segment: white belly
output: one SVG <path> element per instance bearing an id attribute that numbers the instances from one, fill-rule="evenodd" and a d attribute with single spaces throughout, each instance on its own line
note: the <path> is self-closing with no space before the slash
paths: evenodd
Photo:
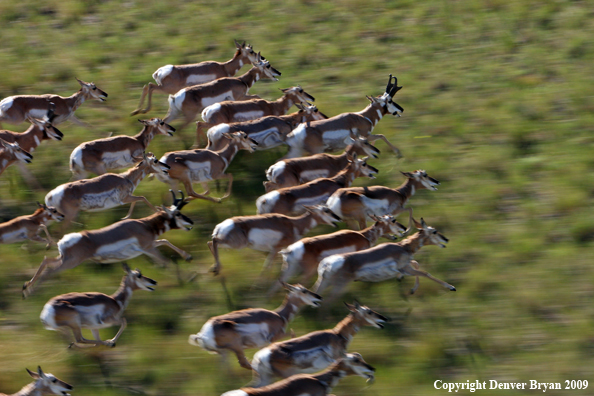
<path id="1" fill-rule="evenodd" d="M 104 153 L 102 157 L 102 161 L 105 165 L 107 169 L 118 169 L 128 167 L 135 163 L 129 150 L 123 150 L 114 152 Z"/>
<path id="2" fill-rule="evenodd" d="M 229 91 L 222 93 L 214 97 L 210 97 L 202 98 L 201 103 L 203 108 L 213 104 L 227 100 L 235 100 L 234 96 L 232 91 Z"/>
<path id="3" fill-rule="evenodd" d="M 12 243 L 20 241 L 27 239 L 27 231 L 24 227 L 19 229 L 4 233 L 0 236 L 0 242 L 3 243 Z"/>
<path id="4" fill-rule="evenodd" d="M 88 194 L 84 195 L 81 199 L 80 206 L 80 210 L 91 211 L 100 211 L 117 206 L 122 205 L 123 203 L 119 191 L 115 189 L 109 191 L 98 194 Z"/>
<path id="5" fill-rule="evenodd" d="M 98 248 L 95 254 L 91 259 L 95 261 L 106 263 L 115 262 L 122 260 L 130 259 L 141 255 L 143 252 L 138 240 L 134 237 L 133 237 L 113 243 L 104 245 Z"/>
<path id="6" fill-rule="evenodd" d="M 302 373 L 313 373 L 327 368 L 334 360 L 329 351 L 322 348 L 317 348 L 306 351 L 302 351 L 292 354 L 292 359 L 294 363 L 294 366 L 299 367 L 299 371 Z"/>
<path id="7" fill-rule="evenodd" d="M 329 193 L 325 193 L 325 194 L 318 195 L 310 197 L 306 197 L 296 200 L 293 208 L 296 212 L 297 211 L 304 206 L 310 206 L 319 204 L 323 203 L 327 200 L 330 195 Z"/>
<path id="8" fill-rule="evenodd" d="M 236 324 L 234 329 L 242 336 L 242 343 L 245 347 L 256 348 L 260 348 L 270 344 L 270 332 L 268 324 L 264 322 L 264 323 Z"/>
<path id="9" fill-rule="evenodd" d="M 311 170 L 307 170 L 303 171 L 299 174 L 299 178 L 301 182 L 306 182 L 314 180 L 318 178 L 324 178 L 328 177 L 329 173 L 330 172 L 326 169 L 315 169 Z"/>
<path id="10" fill-rule="evenodd" d="M 344 246 L 340 248 L 331 249 L 323 250 L 320 254 L 319 258 L 320 262 L 323 259 L 332 255 L 339 254 L 354 252 L 357 250 L 355 246 L 351 245 L 347 245 L 349 246 Z"/>
<path id="11" fill-rule="evenodd" d="M 104 305 L 97 305 L 95 306 L 75 306 L 76 311 L 79 313 L 81 321 L 81 328 L 99 329 L 109 327 L 110 327 L 114 324 L 111 322 L 104 322 L 102 319 L 104 315 Z"/>
<path id="12" fill-rule="evenodd" d="M 368 263 L 355 272 L 356 279 L 361 281 L 374 282 L 378 282 L 386 280 L 395 277 L 400 273 L 397 268 L 397 262 L 390 258 L 386 258 L 375 262 Z"/>
<path id="13" fill-rule="evenodd" d="M 338 129 L 340 130 L 335 130 L 331 131 L 323 132 L 322 137 L 323 141 L 327 148 L 332 150 L 345 148 L 348 144 L 346 142 L 351 139 L 350 136 L 350 130 L 342 130 Z"/>
<path id="14" fill-rule="evenodd" d="M 208 162 L 192 162 L 188 161 L 186 164 L 190 173 L 190 177 L 193 182 L 198 182 L 212 180 L 211 173 L 211 163 L 207 161 Z"/>
<path id="15" fill-rule="evenodd" d="M 212 81 L 216 79 L 216 75 L 212 74 L 205 75 L 201 74 L 197 74 L 199 75 L 189 75 L 186 79 L 186 85 L 188 86 L 200 84 Z"/>
<path id="16" fill-rule="evenodd" d="M 276 147 L 284 143 L 284 139 L 281 135 L 276 127 L 255 133 L 249 134 L 249 137 L 257 141 L 258 143 L 257 149 L 260 150 L 269 148 Z"/>
<path id="17" fill-rule="evenodd" d="M 362 196 L 362 200 L 364 204 L 367 209 L 368 214 L 373 214 L 379 216 L 390 213 L 390 202 L 386 199 L 372 199 Z"/>
<path id="18" fill-rule="evenodd" d="M 262 229 L 254 228 L 249 231 L 248 235 L 248 239 L 249 243 L 253 249 L 263 251 L 271 251 L 274 246 L 276 246 L 283 236 L 282 232 L 269 229 Z"/>
<path id="19" fill-rule="evenodd" d="M 27 114 L 32 117 L 38 119 L 43 119 L 47 114 L 47 109 L 30 109 Z"/>
<path id="20" fill-rule="evenodd" d="M 256 111 L 248 111 L 236 113 L 232 120 L 233 122 L 237 122 L 253 120 L 260 118 L 264 116 L 264 112 L 260 110 Z"/>

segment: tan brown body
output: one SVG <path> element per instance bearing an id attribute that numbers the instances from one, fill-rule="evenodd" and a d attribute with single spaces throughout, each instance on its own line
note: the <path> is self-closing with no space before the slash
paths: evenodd
<path id="1" fill-rule="evenodd" d="M 355 220 L 361 229 L 366 228 L 366 221 L 371 215 L 380 216 L 386 214 L 391 214 L 395 216 L 404 211 L 409 211 L 409 227 L 407 231 L 412 227 L 412 207 L 405 208 L 404 206 L 417 190 L 421 189 L 438 190 L 435 186 L 441 184 L 436 179 L 429 177 L 424 170 L 418 170 L 414 172 L 401 172 L 408 178 L 402 185 L 395 189 L 382 186 L 362 187 L 354 187 L 337 190 L 327 201 L 327 205 L 340 217 L 345 220 Z"/>
<path id="2" fill-rule="evenodd" d="M 275 343 L 257 352 L 254 356 L 252 364 L 254 371 L 254 386 L 260 387 L 270 384 L 275 377 L 286 378 L 296 374 L 305 373 L 313 373 L 324 369 L 344 357 L 353 338 L 363 326 L 370 326 L 383 329 L 385 323 L 388 319 L 384 316 L 366 307 L 355 303 L 354 305 L 346 304 L 351 313 L 332 329 L 317 331 L 285 341 Z"/>
<path id="3" fill-rule="evenodd" d="M 24 387 L 16 393 L 8 395 L 0 392 L 0 396 L 48 396 L 52 395 L 59 396 L 71 396 L 67 392 L 72 390 L 74 388 L 67 383 L 57 378 L 52 373 L 44 373 L 39 365 L 37 372 L 33 372 L 28 369 L 26 369 L 28 373 L 35 381 Z"/>
<path id="4" fill-rule="evenodd" d="M 189 197 L 218 202 L 228 197 L 231 192 L 233 178 L 232 174 L 226 174 L 225 171 L 239 150 L 254 151 L 258 144 L 243 132 L 236 132 L 226 135 L 229 143 L 223 149 L 216 151 L 204 149 L 176 151 L 164 154 L 160 161 L 170 168 L 167 174 L 157 175 L 159 180 L 170 185 L 172 189 L 176 189 L 177 185 L 182 182 Z M 227 178 L 228 182 L 227 191 L 223 197 L 219 198 L 208 197 L 209 191 L 207 181 Z M 201 195 L 194 191 L 192 184 L 196 182 L 200 183 L 205 191 Z"/>
<path id="5" fill-rule="evenodd" d="M 218 247 L 224 247 L 238 249 L 249 247 L 256 250 L 270 252 L 263 267 L 269 268 L 278 251 L 301 238 L 304 234 L 319 224 L 335 224 L 339 219 L 324 206 L 316 206 L 307 208 L 308 212 L 300 216 L 290 217 L 279 214 L 272 214 L 232 217 L 218 224 L 213 231 L 212 240 L 208 242 L 209 248 L 215 259 L 215 264 L 212 270 L 215 274 L 219 273 L 221 266 L 218 253 Z"/>
<path id="6" fill-rule="evenodd" d="M 294 214 L 300 214 L 305 211 L 304 206 L 311 205 L 323 204 L 336 190 L 350 186 L 356 177 L 362 177 L 374 178 L 378 171 L 377 169 L 367 164 L 366 159 L 358 159 L 355 154 L 344 169 L 336 175 L 331 178 L 320 178 L 304 184 L 296 186 L 284 188 L 267 193 L 258 198 L 256 202 L 257 210 L 259 214 L 271 213 Z"/>
<path id="7" fill-rule="evenodd" d="M 45 304 L 40 316 L 41 321 L 47 330 L 72 331 L 77 345 L 88 344 L 96 346 L 101 345 L 114 347 L 127 325 L 126 319 L 122 316 L 134 291 L 139 289 L 153 291 L 157 282 L 142 275 L 138 269 L 133 271 L 124 263 L 124 269 L 126 273 L 122 279 L 119 289 L 111 295 L 95 292 L 80 293 L 76 292 L 64 294 L 54 297 Z M 120 329 L 112 339 L 102 341 L 99 335 L 99 329 L 109 327 L 120 324 Z M 90 329 L 95 339 L 91 340 L 84 338 L 82 334 L 82 329 Z"/>
<path id="8" fill-rule="evenodd" d="M 232 77 L 241 69 L 243 65 L 256 61 L 257 55 L 250 44 L 246 46 L 245 42 L 240 44 L 235 40 L 236 51 L 232 59 L 226 62 L 206 61 L 194 64 L 178 65 L 167 65 L 160 68 L 152 75 L 157 84 L 150 82 L 143 87 L 142 94 L 138 108 L 130 114 L 135 115 L 139 113 L 146 113 L 152 108 L 152 96 L 153 92 L 161 92 L 169 94 L 174 94 L 185 87 L 206 83 L 224 77 Z M 148 103 L 146 108 L 142 109 L 145 98 L 148 94 Z"/>
<path id="9" fill-rule="evenodd" d="M 182 200 L 175 200 L 171 208 L 164 207 L 156 213 L 141 219 L 130 219 L 121 221 L 100 229 L 67 234 L 58 243 L 59 256 L 54 258 L 45 257 L 32 279 L 24 284 L 22 294 L 26 297 L 32 293 L 33 286 L 54 273 L 73 268 L 88 260 L 104 263 L 111 263 L 123 261 L 145 254 L 160 264 L 165 266 L 170 262 L 156 249 L 161 246 L 168 246 L 185 259 L 190 261 L 191 255 L 175 246 L 165 239 L 156 239 L 162 234 L 173 229 L 180 229 L 191 230 L 193 221 L 180 213 L 180 208 L 186 203 Z"/>
<path id="10" fill-rule="evenodd" d="M 348 165 L 349 160 L 353 155 L 362 156 L 369 156 L 374 158 L 378 158 L 379 150 L 368 142 L 366 138 L 362 138 L 354 137 L 351 144 L 348 145 L 343 154 L 337 155 L 333 155 L 324 153 L 316 154 L 311 156 L 281 160 L 269 167 L 266 173 L 267 181 L 263 183 L 267 192 L 282 188 L 291 187 L 306 183 L 319 178 L 330 178 L 336 175 Z"/>
<path id="11" fill-rule="evenodd" d="M 13 124 L 19 124 L 29 118 L 43 118 L 50 110 L 54 113 L 48 121 L 53 125 L 57 125 L 67 120 L 70 120 L 75 123 L 82 126 L 88 126 L 74 116 L 74 113 L 86 99 L 96 99 L 104 102 L 108 95 L 103 91 L 96 87 L 94 83 L 87 83 L 77 79 L 82 88 L 79 91 L 68 97 L 64 97 L 52 94 L 36 95 L 20 95 L 8 97 L 0 101 L 0 123 L 4 121 Z"/>
<path id="12" fill-rule="evenodd" d="M 410 294 L 415 292 L 418 287 L 418 277 L 427 277 L 452 291 L 457 290 L 453 286 L 432 276 L 427 272 L 420 269 L 417 262 L 413 260 L 414 254 L 422 247 L 428 245 L 437 245 L 443 248 L 449 240 L 432 228 L 426 225 L 421 218 L 421 223 L 415 223 L 420 231 L 402 241 L 395 243 L 384 243 L 363 251 L 329 256 L 321 261 L 318 267 L 318 278 L 313 288 L 314 292 L 321 293 L 331 286 L 332 292 L 329 301 L 340 295 L 349 283 L 355 281 L 378 282 L 390 279 L 395 277 L 399 279 L 406 275 L 417 277 L 415 284 Z"/>
<path id="13" fill-rule="evenodd" d="M 0 224 L 0 243 L 14 243 L 29 239 L 29 240 L 46 243 L 48 248 L 54 242 L 48 232 L 47 225 L 52 221 L 62 221 L 64 216 L 53 207 L 39 204 L 39 208 L 31 215 L 21 216 L 4 223 Z M 42 238 L 38 234 L 41 229 L 45 232 L 47 239 Z"/>
<path id="14" fill-rule="evenodd" d="M 200 332 L 189 337 L 189 343 L 200 347 L 208 351 L 224 354 L 227 350 L 235 353 L 241 366 L 247 369 L 252 369 L 243 351 L 249 348 L 260 348 L 286 337 L 288 324 L 292 321 L 298 310 L 307 305 L 316 307 L 320 305 L 321 297 L 300 285 L 294 285 L 282 284 L 288 292 L 283 304 L 274 311 L 259 308 L 251 308 L 233 312 L 211 318 L 205 323 Z"/>
<path id="15" fill-rule="evenodd" d="M 79 180 L 87 177 L 88 171 L 100 175 L 112 170 L 130 167 L 143 160 L 143 155 L 152 139 L 158 134 L 170 136 L 175 132 L 175 129 L 158 118 L 154 118 L 149 120 L 139 120 L 144 126 L 142 130 L 135 136 L 126 136 L 124 135 L 95 140 L 82 143 L 73 150 L 70 156 L 70 169 L 73 174 L 73 180 Z"/>
<path id="16" fill-rule="evenodd" d="M 169 109 L 164 121 L 169 123 L 181 114 L 184 116 L 184 123 L 179 129 L 181 130 L 192 121 L 208 106 L 222 101 L 231 100 L 233 101 L 250 99 L 257 96 L 248 95 L 248 92 L 255 82 L 263 78 L 267 78 L 276 80 L 276 76 L 280 76 L 280 72 L 271 67 L 268 61 L 263 60 L 259 60 L 253 63 L 253 67 L 246 73 L 238 77 L 227 77 L 212 81 L 207 83 L 195 85 L 182 89 L 169 97 Z"/>

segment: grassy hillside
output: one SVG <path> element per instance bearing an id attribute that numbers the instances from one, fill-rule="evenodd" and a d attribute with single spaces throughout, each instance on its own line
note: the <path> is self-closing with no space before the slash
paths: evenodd
<path id="1" fill-rule="evenodd" d="M 414 296 L 406 295 L 414 280 L 352 285 L 343 300 L 357 299 L 394 320 L 383 330 L 363 328 L 350 347 L 378 369 L 376 383 L 368 388 L 362 378 L 346 378 L 333 392 L 337 395 L 436 395 L 446 392 L 433 387 L 434 381 L 561 382 L 578 379 L 593 382 L 594 318 L 593 222 L 594 184 L 594 94 L 592 73 L 594 22 L 590 3 L 579 1 L 353 1 L 220 2 L 156 1 L 0 1 L 0 98 L 17 94 L 54 93 L 67 96 L 79 89 L 74 77 L 93 82 L 110 95 L 106 103 L 86 102 L 76 114 L 95 128 L 89 129 L 62 123 L 63 142 L 43 142 L 28 168 L 44 188 L 40 192 L 29 187 L 15 166 L 0 176 L 0 219 L 4 221 L 33 211 L 46 192 L 69 179 L 68 156 L 79 143 L 113 134 L 135 134 L 142 126 L 130 115 L 152 73 L 161 65 L 231 59 L 234 39 L 251 42 L 282 74 L 279 82 L 260 81 L 250 91 L 270 100 L 280 96 L 278 89 L 298 84 L 315 97 L 318 108 L 329 116 L 366 107 L 365 95 L 381 95 L 391 72 L 403 87 L 394 100 L 406 109 L 402 118 L 385 117 L 375 129 L 400 148 L 405 158 L 397 159 L 383 142 L 377 143 L 383 155 L 370 163 L 381 170 L 376 182 L 393 188 L 404 182 L 400 172 L 421 169 L 442 182 L 438 192 L 420 191 L 410 201 L 415 213 L 450 239 L 447 249 L 428 247 L 415 256 L 423 268 L 458 288 L 454 294 L 425 279 Z M 183 211 L 196 222 L 192 232 L 171 231 L 164 236 L 194 256 L 192 263 L 178 263 L 183 280 L 198 272 L 195 282 L 179 284 L 175 267 L 159 268 L 143 256 L 128 262 L 159 282 L 155 293 L 136 292 L 126 312 L 128 326 L 116 348 L 66 349 L 70 340 L 43 328 L 38 319 L 43 304 L 54 295 L 74 291 L 115 292 L 123 273 L 119 265 L 85 264 L 46 281 L 28 300 L 21 300 L 20 289 L 46 255 L 58 255 L 55 247 L 46 252 L 41 244 L 0 245 L 0 391 L 14 393 L 30 380 L 24 369 L 39 366 L 76 386 L 73 395 L 217 395 L 248 383 L 251 375 L 230 359 L 230 374 L 217 357 L 187 344 L 188 334 L 197 332 L 209 317 L 243 307 L 277 307 L 283 295 L 267 300 L 261 288 L 255 287 L 265 255 L 251 250 L 221 252 L 223 271 L 232 302 L 229 307 L 219 279 L 206 272 L 213 261 L 206 244 L 215 225 L 230 216 L 255 213 L 254 201 L 263 191 L 264 170 L 285 153 L 285 149 L 239 154 L 229 169 L 235 179 L 232 196 L 222 204 L 194 200 Z M 348 311 L 336 303 L 325 316 L 308 307 L 291 325 L 297 335 L 334 326 Z M 70 231 L 103 227 L 126 215 L 127 206 L 99 213 L 82 213 Z M 195 134 L 189 127 L 170 138 L 158 135 L 149 148 L 157 154 L 189 147 Z M 164 183 L 146 180 L 135 190 L 156 204 L 171 201 Z M 163 117 L 168 109 L 165 95 L 154 94 L 153 110 L 145 117 Z M 547 391 L 546 395 L 591 394 L 589 390 Z M 533 391 L 497 391 L 482 394 L 524 395 Z M 151 210 L 139 203 L 134 217 L 149 215 Z M 3 124 L 6 129 L 22 131 L 28 126 Z M 102 336 L 109 339 L 117 329 L 102 330 Z M 49 228 L 59 238 L 59 224 Z M 314 233 L 331 232 L 321 226 Z M 277 273 L 269 274 L 266 287 Z"/>

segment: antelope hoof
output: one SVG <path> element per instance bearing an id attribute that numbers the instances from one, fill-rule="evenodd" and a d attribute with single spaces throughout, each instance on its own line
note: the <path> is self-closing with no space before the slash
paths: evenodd
<path id="1" fill-rule="evenodd" d="M 415 292 L 415 290 L 413 289 L 410 290 L 410 295 L 413 295 Z"/>
<path id="2" fill-rule="evenodd" d="M 116 343 L 112 340 L 108 340 L 105 345 L 111 348 L 114 348 L 116 345 Z"/>
<path id="3" fill-rule="evenodd" d="M 186 262 L 190 262 L 193 258 L 192 255 L 189 254 L 184 257 L 184 258 Z"/>
<path id="4" fill-rule="evenodd" d="M 212 266 L 211 266 L 209 270 L 209 271 L 213 273 L 214 277 L 215 276 L 219 275 L 220 270 L 216 264 Z"/>
<path id="5" fill-rule="evenodd" d="M 452 291 L 456 291 L 456 289 L 457 288 L 453 287 L 449 290 Z"/>
<path id="6" fill-rule="evenodd" d="M 49 250 L 51 246 L 51 243 L 47 243 L 45 247 L 46 250 Z"/>
<path id="7" fill-rule="evenodd" d="M 30 294 L 29 290 L 28 292 L 28 287 L 30 282 L 28 281 L 24 283 L 22 289 L 22 299 L 26 299 Z"/>

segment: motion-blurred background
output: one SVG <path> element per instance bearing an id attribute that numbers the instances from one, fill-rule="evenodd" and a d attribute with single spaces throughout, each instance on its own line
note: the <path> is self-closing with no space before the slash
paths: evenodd
<path id="1" fill-rule="evenodd" d="M 378 369 L 376 383 L 368 389 L 362 378 L 348 378 L 332 391 L 337 395 L 438 395 L 433 381 L 456 382 L 497 380 L 507 382 L 593 380 L 594 327 L 593 244 L 594 159 L 593 8 L 588 1 L 312 1 L 131 1 L 0 1 L 0 96 L 52 93 L 68 96 L 79 89 L 75 77 L 95 83 L 110 95 L 106 102 L 87 101 L 75 114 L 96 129 L 85 129 L 68 122 L 60 126 L 64 140 L 43 142 L 28 168 L 44 188 L 38 191 L 28 186 L 15 165 L 0 177 L 0 221 L 31 213 L 49 190 L 69 180 L 68 157 L 80 142 L 120 134 L 135 135 L 143 126 L 129 113 L 136 108 L 142 88 L 161 65 L 230 60 L 235 50 L 233 40 L 249 42 L 283 74 L 278 82 L 260 81 L 249 91 L 269 100 L 281 97 L 279 89 L 299 84 L 316 99 L 317 108 L 329 116 L 366 107 L 366 95 L 381 95 L 391 72 L 404 88 L 394 98 L 405 110 L 402 118 L 385 117 L 375 129 L 400 148 L 405 158 L 398 160 L 380 140 L 381 158 L 369 162 L 380 170 L 377 181 L 358 179 L 354 185 L 379 184 L 397 188 L 405 179 L 399 172 L 422 169 L 442 183 L 438 191 L 419 190 L 410 202 L 416 218 L 422 217 L 451 240 L 446 250 L 428 246 L 415 257 L 424 269 L 457 287 L 455 294 L 424 278 L 416 295 L 407 296 L 414 279 L 373 284 L 353 283 L 342 301 L 358 300 L 394 320 L 383 330 L 364 327 L 350 346 Z M 246 385 L 252 376 L 230 359 L 230 374 L 219 364 L 219 358 L 187 344 L 188 335 L 197 332 L 209 317 L 245 307 L 277 308 L 283 298 L 282 292 L 267 300 L 263 293 L 279 273 L 280 258 L 263 286 L 255 285 L 266 254 L 250 250 L 222 250 L 221 259 L 231 304 L 226 300 L 220 280 L 206 271 L 214 261 L 206 245 L 214 226 L 228 217 L 255 213 L 255 199 L 263 193 L 264 170 L 287 152 L 283 147 L 264 152 L 238 154 L 228 171 L 234 175 L 233 194 L 221 204 L 195 200 L 183 209 L 196 223 L 192 232 L 171 231 L 164 236 L 194 256 L 192 263 L 178 262 L 182 280 L 197 274 L 194 281 L 179 283 L 175 266 L 160 269 L 143 256 L 128 262 L 159 282 L 155 293 L 136 292 L 126 312 L 128 326 L 116 348 L 67 349 L 70 340 L 44 329 L 38 318 L 43 305 L 50 297 L 72 291 L 115 292 L 123 274 L 119 264 L 101 265 L 87 263 L 47 280 L 28 300 L 21 300 L 20 289 L 46 255 L 57 256 L 56 247 L 46 252 L 42 243 L 0 245 L 0 392 L 15 393 L 30 380 L 24 369 L 40 367 L 75 386 L 73 395 L 216 395 Z M 348 313 L 340 301 L 324 315 L 306 307 L 291 325 L 297 335 L 332 327 Z M 69 232 L 104 227 L 126 215 L 127 205 L 101 213 L 81 213 Z M 173 137 L 157 136 L 149 147 L 157 155 L 190 147 L 194 138 L 193 124 Z M 145 179 L 136 191 L 157 205 L 171 200 L 165 184 Z M 167 110 L 166 95 L 155 93 L 151 112 L 139 118 L 164 117 Z M 528 391 L 481 391 L 485 394 L 525 395 Z M 547 395 L 592 394 L 588 391 L 547 391 Z M 140 203 L 133 216 L 139 218 L 152 212 Z M 3 124 L 5 129 L 24 131 L 28 125 Z M 60 226 L 54 224 L 49 229 L 57 240 Z M 107 339 L 118 329 L 112 328 L 100 332 Z M 331 232 L 330 228 L 319 227 L 313 233 Z"/>

